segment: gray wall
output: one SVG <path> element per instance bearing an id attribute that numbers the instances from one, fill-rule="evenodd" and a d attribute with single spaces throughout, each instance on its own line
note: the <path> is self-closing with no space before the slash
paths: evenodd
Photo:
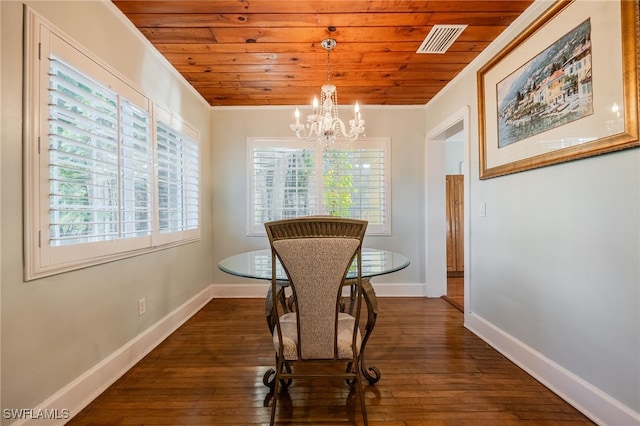
<path id="1" fill-rule="evenodd" d="M 2 408 L 34 408 L 44 400 L 134 338 L 210 284 L 212 279 L 211 195 L 209 108 L 189 87 L 176 78 L 176 74 L 133 33 L 110 3 L 93 1 L 27 2 L 39 13 L 122 74 L 159 103 L 170 108 L 201 130 L 202 168 L 202 240 L 196 243 L 29 282 L 23 282 L 22 246 L 22 62 L 23 2 L 1 1 L 1 80 L 2 105 L 1 114 L 1 252 L 1 338 Z M 146 296 L 147 312 L 140 318 L 137 313 L 137 299 Z"/>
<path id="2" fill-rule="evenodd" d="M 636 411 L 640 408 L 640 149 L 628 150 L 486 180 L 479 181 L 479 166 L 476 71 L 542 11 L 549 4 L 537 3 L 527 18 L 501 36 L 502 42 L 494 45 L 426 107 L 427 132 L 464 106 L 470 106 L 470 133 L 472 137 L 470 148 L 470 242 L 471 264 L 465 269 L 470 281 L 470 312 L 570 372 Z M 478 215 L 480 202 L 486 202 L 486 218 Z"/>

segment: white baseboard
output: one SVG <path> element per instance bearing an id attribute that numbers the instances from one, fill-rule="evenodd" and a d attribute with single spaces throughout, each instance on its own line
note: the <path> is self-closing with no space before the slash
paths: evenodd
<path id="1" fill-rule="evenodd" d="M 266 280 L 262 283 L 248 284 L 215 284 L 211 286 L 212 292 L 214 298 L 263 298 L 267 295 L 270 285 Z"/>
<path id="2" fill-rule="evenodd" d="M 214 297 L 210 285 L 142 333 L 61 389 L 34 409 L 34 413 L 52 412 L 57 409 L 56 415 L 57 419 L 23 419 L 13 423 L 12 426 L 24 426 L 64 425 L 69 419 L 62 410 L 67 410 L 71 417 L 77 414 L 172 333 L 210 301 Z"/>
<path id="3" fill-rule="evenodd" d="M 640 425 L 640 413 L 634 411 L 598 388 L 533 349 L 479 316 L 472 313 L 468 315 L 465 326 L 513 362 L 555 393 L 599 425 L 622 426 Z"/>
<path id="4" fill-rule="evenodd" d="M 213 298 L 260 298 L 265 297 L 269 288 L 269 284 L 265 280 L 265 283 L 247 284 L 217 284 L 211 286 Z M 425 287 L 423 283 L 379 283 L 371 282 L 378 297 L 425 297 Z"/>

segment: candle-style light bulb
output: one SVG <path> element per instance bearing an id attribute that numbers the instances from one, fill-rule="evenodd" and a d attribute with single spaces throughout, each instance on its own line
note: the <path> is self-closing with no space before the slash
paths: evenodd
<path id="1" fill-rule="evenodd" d="M 357 123 L 360 119 L 360 109 L 359 104 L 357 101 L 354 108 L 355 118 L 355 119 Z"/>
<path id="2" fill-rule="evenodd" d="M 316 96 L 314 96 L 313 103 L 313 110 L 314 114 L 317 114 L 318 106 L 318 100 Z"/>
<path id="3" fill-rule="evenodd" d="M 296 124 L 299 124 L 299 118 L 300 114 L 298 108 L 296 108 L 295 111 Z"/>

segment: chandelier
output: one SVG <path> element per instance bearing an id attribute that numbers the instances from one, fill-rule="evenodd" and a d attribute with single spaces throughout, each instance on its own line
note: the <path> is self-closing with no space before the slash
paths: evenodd
<path id="1" fill-rule="evenodd" d="M 327 81 L 321 88 L 320 103 L 315 95 L 312 103 L 313 113 L 307 116 L 306 124 L 300 123 L 300 111 L 296 107 L 295 114 L 296 122 L 289 125 L 298 138 L 318 143 L 326 149 L 330 144 L 344 144 L 356 140 L 360 134 L 364 134 L 365 130 L 364 126 L 365 122 L 361 119 L 359 105 L 356 101 L 354 109 L 354 118 L 349 121 L 349 131 L 347 132 L 344 122 L 339 118 L 337 92 L 336 86 L 330 83 L 330 52 L 336 45 L 336 41 L 332 39 L 324 39 L 321 44 L 327 52 Z"/>

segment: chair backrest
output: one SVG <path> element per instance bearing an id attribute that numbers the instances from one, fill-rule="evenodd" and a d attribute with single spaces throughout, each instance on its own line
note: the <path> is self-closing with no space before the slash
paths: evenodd
<path id="1" fill-rule="evenodd" d="M 298 329 L 298 359 L 337 359 L 337 325 L 343 282 L 353 260 L 357 258 L 357 277 L 354 282 L 360 295 L 361 289 L 361 255 L 362 242 L 367 225 L 367 221 L 321 216 L 313 216 L 294 219 L 271 222 L 265 224 L 272 251 L 273 280 L 272 284 L 273 300 L 277 300 L 276 294 L 275 259 L 279 259 L 287 275 L 295 303 Z M 355 316 L 359 317 L 360 303 L 357 304 Z M 276 321 L 276 327 L 280 336 L 280 324 Z M 277 309 L 275 318 L 280 318 Z"/>

